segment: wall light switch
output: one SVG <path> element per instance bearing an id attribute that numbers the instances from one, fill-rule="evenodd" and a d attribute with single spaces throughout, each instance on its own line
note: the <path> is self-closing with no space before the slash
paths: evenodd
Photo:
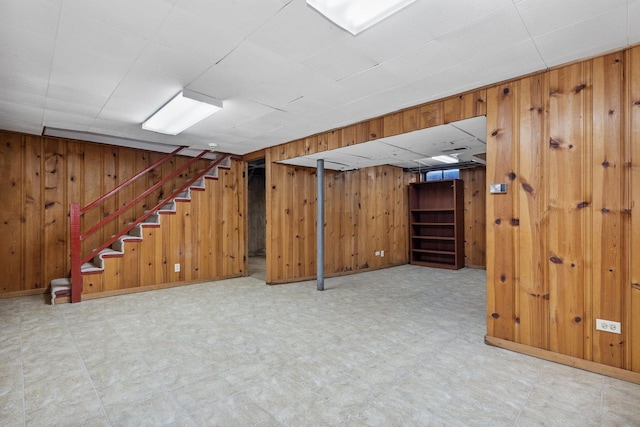
<path id="1" fill-rule="evenodd" d="M 495 184 L 490 184 L 489 188 L 489 192 L 492 194 L 502 194 L 507 193 L 507 184 L 505 183 L 493 183 Z"/>
<path id="2" fill-rule="evenodd" d="M 174 264 L 174 272 L 180 272 L 180 265 L 181 264 L 178 263 Z"/>

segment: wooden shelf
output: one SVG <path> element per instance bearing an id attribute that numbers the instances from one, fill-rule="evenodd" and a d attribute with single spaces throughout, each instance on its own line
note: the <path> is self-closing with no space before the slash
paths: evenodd
<path id="1" fill-rule="evenodd" d="M 434 240 L 453 241 L 455 240 L 455 237 L 432 236 L 413 236 L 410 238 L 415 239 Z"/>
<path id="2" fill-rule="evenodd" d="M 412 264 L 424 266 L 457 269 L 464 267 L 464 223 L 463 184 L 461 180 L 445 180 L 410 184 L 409 190 L 410 240 L 410 256 Z"/>

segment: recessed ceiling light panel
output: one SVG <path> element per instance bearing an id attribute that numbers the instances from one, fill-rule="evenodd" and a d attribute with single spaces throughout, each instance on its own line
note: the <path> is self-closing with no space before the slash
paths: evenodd
<path id="1" fill-rule="evenodd" d="M 457 157 L 455 157 L 447 155 L 441 155 L 437 156 L 430 157 L 432 158 L 430 159 L 435 160 L 440 162 L 449 164 L 458 163 L 459 161 Z"/>
<path id="2" fill-rule="evenodd" d="M 142 124 L 143 129 L 159 133 L 171 135 L 176 135 L 204 119 L 222 108 L 222 101 L 188 90 L 184 90 L 179 93 Z"/>
<path id="3" fill-rule="evenodd" d="M 315 9 L 337 25 L 355 35 L 383 20 L 405 7 L 414 2 L 416 0 L 307 0 L 307 4 Z"/>

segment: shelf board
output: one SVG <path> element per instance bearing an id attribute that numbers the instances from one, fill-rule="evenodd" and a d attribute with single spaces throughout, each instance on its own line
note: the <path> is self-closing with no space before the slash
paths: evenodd
<path id="1" fill-rule="evenodd" d="M 456 223 L 448 222 L 412 222 L 411 225 L 422 226 L 454 226 L 455 224 Z"/>
<path id="2" fill-rule="evenodd" d="M 455 252 L 453 251 L 440 251 L 436 250 L 418 249 L 412 249 L 412 252 L 421 253 L 434 254 L 455 256 Z"/>
<path id="3" fill-rule="evenodd" d="M 414 239 L 432 240 L 449 241 L 455 241 L 455 237 L 437 236 L 431 236 L 423 235 L 421 236 L 410 236 Z"/>
<path id="4" fill-rule="evenodd" d="M 453 208 L 441 208 L 437 209 L 411 209 L 411 212 L 421 213 L 422 212 L 453 212 L 456 210 Z"/>

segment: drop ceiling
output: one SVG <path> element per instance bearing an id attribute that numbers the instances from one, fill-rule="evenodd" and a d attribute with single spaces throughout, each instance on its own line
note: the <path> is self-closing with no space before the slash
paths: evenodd
<path id="1" fill-rule="evenodd" d="M 41 135 L 45 127 L 147 142 L 159 147 L 182 145 L 206 149 L 211 142 L 217 143 L 220 151 L 243 154 L 453 94 L 640 42 L 640 0 L 419 0 L 356 37 L 332 24 L 300 0 L 0 0 L 0 129 Z M 142 130 L 141 123 L 184 87 L 224 101 L 224 109 L 179 135 L 169 136 Z"/>
<path id="2" fill-rule="evenodd" d="M 486 117 L 482 116 L 424 129 L 341 148 L 288 159 L 278 163 L 310 167 L 316 167 L 318 159 L 324 159 L 324 168 L 343 171 L 382 165 L 390 165 L 415 170 L 427 170 L 447 168 L 456 168 L 459 164 L 479 166 L 485 163 L 482 157 L 476 157 L 486 152 Z M 458 159 L 458 164 L 445 164 L 431 157 L 445 155 Z"/>

